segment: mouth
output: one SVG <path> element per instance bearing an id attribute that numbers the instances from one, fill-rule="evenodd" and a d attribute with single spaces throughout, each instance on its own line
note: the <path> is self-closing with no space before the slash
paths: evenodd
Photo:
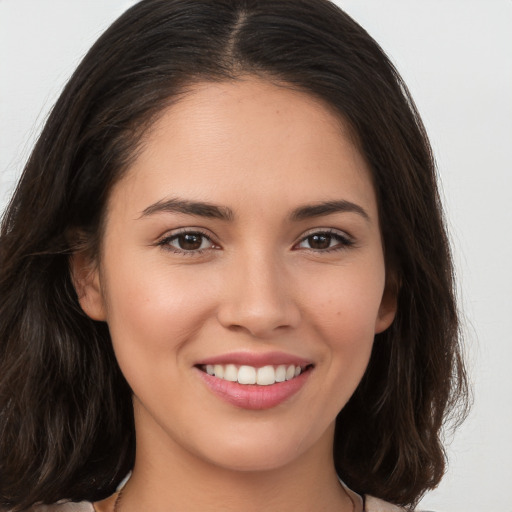
<path id="1" fill-rule="evenodd" d="M 281 352 L 252 353 L 244 351 L 214 356 L 196 363 L 194 367 L 205 386 L 215 395 L 222 400 L 238 408 L 253 410 L 271 409 L 287 402 L 300 393 L 301 389 L 306 385 L 315 366 L 311 361 L 294 355 Z"/>
<path id="2" fill-rule="evenodd" d="M 223 364 L 208 364 L 196 366 L 198 369 L 210 376 L 218 379 L 243 385 L 247 385 L 268 386 L 293 380 L 313 368 L 312 364 L 297 365 L 293 364 L 267 365 L 259 367 L 247 365 Z"/>

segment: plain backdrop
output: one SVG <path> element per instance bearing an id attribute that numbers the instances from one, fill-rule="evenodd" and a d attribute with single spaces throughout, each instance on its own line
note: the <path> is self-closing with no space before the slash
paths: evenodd
<path id="1" fill-rule="evenodd" d="M 447 433 L 449 464 L 447 475 L 439 487 L 424 498 L 420 508 L 444 512 L 512 511 L 512 500 L 509 496 L 512 483 L 512 114 L 512 0 L 338 0 L 338 4 L 368 30 L 394 61 L 412 92 L 431 138 L 438 162 L 442 190 L 458 273 L 460 303 L 464 312 L 467 353 L 474 390 L 474 406 L 468 420 L 454 437 Z M 126 0 L 0 0 L 0 212 L 4 209 L 20 172 L 48 112 L 71 73 L 91 44 L 112 21 L 134 2 Z"/>

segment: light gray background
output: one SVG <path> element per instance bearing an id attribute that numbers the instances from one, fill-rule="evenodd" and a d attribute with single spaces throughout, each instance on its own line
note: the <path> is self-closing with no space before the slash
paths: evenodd
<path id="1" fill-rule="evenodd" d="M 439 165 L 443 193 L 458 272 L 460 301 L 466 317 L 466 343 L 476 402 L 471 415 L 453 439 L 448 435 L 449 470 L 440 487 L 425 497 L 420 508 L 446 512 L 512 511 L 512 500 L 509 496 L 512 476 L 512 208 L 510 204 L 512 189 L 512 0 L 338 0 L 339 4 L 371 33 L 389 54 L 408 83 L 429 131 Z M 102 31 L 126 8 L 135 3 L 128 0 L 0 0 L 0 212 L 4 208 L 25 160 L 51 106 L 79 60 Z"/>

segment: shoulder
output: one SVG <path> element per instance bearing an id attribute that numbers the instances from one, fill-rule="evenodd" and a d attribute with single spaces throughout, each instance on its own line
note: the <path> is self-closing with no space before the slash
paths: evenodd
<path id="1" fill-rule="evenodd" d="M 406 512 L 405 509 L 369 495 L 364 495 L 364 497 L 356 493 L 349 488 L 347 486 L 340 478 L 339 480 L 341 484 L 354 503 L 356 512 Z"/>
<path id="2" fill-rule="evenodd" d="M 32 512 L 95 512 L 93 505 L 89 502 L 59 502 L 59 503 L 48 505 L 37 505 L 33 506 L 30 510 Z"/>
<path id="3" fill-rule="evenodd" d="M 406 512 L 406 509 L 389 503 L 379 499 L 372 496 L 366 495 L 365 498 L 365 505 L 364 512 Z M 416 512 L 429 512 L 427 511 L 421 511 L 417 510 Z"/>
<path id="4" fill-rule="evenodd" d="M 365 507 L 364 512 L 405 512 L 405 509 L 389 503 L 379 499 L 372 496 L 367 495 L 365 498 Z"/>

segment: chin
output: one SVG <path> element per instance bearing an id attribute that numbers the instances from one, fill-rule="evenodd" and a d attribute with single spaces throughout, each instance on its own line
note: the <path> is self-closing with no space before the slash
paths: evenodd
<path id="1" fill-rule="evenodd" d="M 228 471 L 232 471 L 244 473 L 259 472 L 264 472 L 278 470 L 292 463 L 298 454 L 296 453 L 271 453 L 266 451 L 266 449 L 258 449 L 250 452 L 238 450 L 232 453 L 223 452 L 222 457 L 210 459 L 214 464 Z"/>
<path id="2" fill-rule="evenodd" d="M 287 428 L 286 432 L 279 431 L 263 432 L 252 432 L 251 436 L 230 437 L 227 443 L 226 438 L 217 440 L 210 444 L 208 452 L 203 452 L 212 463 L 227 470 L 243 472 L 254 472 L 273 471 L 290 465 L 307 456 L 308 448 L 318 447 L 325 439 L 332 447 L 332 441 L 321 435 L 318 441 L 315 436 L 307 435 L 298 432 L 294 433 Z M 215 446 L 215 450 L 211 450 L 212 446 Z"/>

